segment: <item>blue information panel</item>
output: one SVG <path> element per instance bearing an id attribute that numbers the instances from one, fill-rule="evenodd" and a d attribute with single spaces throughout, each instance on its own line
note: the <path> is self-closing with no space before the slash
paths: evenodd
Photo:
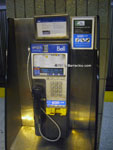
<path id="1" fill-rule="evenodd" d="M 66 105 L 66 101 L 56 100 L 47 100 L 46 105 L 47 103 L 47 107 L 52 107 L 59 106 L 62 107 L 60 106 L 65 107 Z"/>
<path id="2" fill-rule="evenodd" d="M 74 34 L 73 41 L 75 49 L 76 48 L 91 48 L 92 44 L 91 45 L 92 41 L 92 35 L 90 34 Z"/>
<path id="3" fill-rule="evenodd" d="M 69 48 L 68 44 L 42 44 L 35 43 L 31 44 L 31 53 L 68 53 L 68 48 Z"/>

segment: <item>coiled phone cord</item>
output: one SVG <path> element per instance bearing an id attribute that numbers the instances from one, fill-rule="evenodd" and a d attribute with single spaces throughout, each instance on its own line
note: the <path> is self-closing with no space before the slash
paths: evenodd
<path id="1" fill-rule="evenodd" d="M 58 124 L 48 115 L 46 113 L 42 107 L 41 110 L 53 123 L 53 125 L 54 123 L 57 128 L 59 133 L 59 134 L 57 138 L 55 139 L 50 139 L 44 136 L 41 130 L 41 126 L 42 125 L 38 124 L 39 130 L 39 132 L 43 139 L 47 140 L 45 141 L 53 142 L 57 142 L 61 137 L 61 130 Z M 27 77 L 29 86 L 30 92 L 32 92 L 30 79 L 29 74 L 29 68 L 30 54 L 30 48 L 28 48 L 28 52 L 27 65 Z"/>

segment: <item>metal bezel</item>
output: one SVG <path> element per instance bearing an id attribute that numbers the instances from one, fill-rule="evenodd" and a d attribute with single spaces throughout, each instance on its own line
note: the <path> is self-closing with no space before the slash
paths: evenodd
<path id="1" fill-rule="evenodd" d="M 34 76 L 33 73 L 33 59 L 34 55 L 42 54 L 44 53 L 31 53 L 31 60 L 32 64 L 31 62 L 32 74 L 32 79 L 46 79 L 48 77 L 54 77 L 52 78 L 57 77 L 63 77 L 67 75 L 67 67 L 63 67 L 64 71 L 64 75 L 60 76 L 56 76 L 55 74 L 55 76 L 51 76 L 47 75 L 48 76 L 44 75 Z M 61 55 L 65 55 L 66 56 L 65 63 L 67 66 L 68 59 L 67 61 L 68 57 L 67 59 L 67 53 L 60 53 Z M 43 54 L 47 54 L 49 53 L 45 53 Z M 54 53 L 50 53 L 48 54 L 52 54 Z M 55 53 L 53 54 L 57 54 L 59 53 Z M 60 67 L 59 66 L 59 68 L 60 68 Z M 62 67 L 61 66 L 61 68 L 62 68 Z"/>
<path id="2" fill-rule="evenodd" d="M 35 29 L 35 39 L 37 40 L 41 40 L 54 39 L 69 39 L 69 16 L 67 14 L 64 14 L 60 15 L 44 15 L 36 16 L 34 17 Z M 53 36 L 49 37 L 38 37 L 37 35 L 38 33 L 36 25 L 36 19 L 39 18 L 46 18 L 50 17 L 48 18 L 55 17 L 66 17 L 66 36 L 61 36 L 51 37 Z"/>

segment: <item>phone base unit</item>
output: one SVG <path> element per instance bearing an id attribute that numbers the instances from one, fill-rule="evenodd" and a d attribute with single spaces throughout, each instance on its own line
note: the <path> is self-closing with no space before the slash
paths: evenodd
<path id="1" fill-rule="evenodd" d="M 68 125 L 68 100 L 67 79 L 67 75 L 68 53 L 69 47 L 68 43 L 40 43 L 36 42 L 38 43 L 32 43 L 31 46 L 31 56 L 32 72 L 32 76 L 33 86 L 32 91 L 34 99 L 34 108 L 35 124 L 36 134 L 46 138 L 47 139 L 51 139 L 50 141 L 55 139 L 59 140 L 61 138 L 65 138 L 68 132 L 67 133 Z"/>

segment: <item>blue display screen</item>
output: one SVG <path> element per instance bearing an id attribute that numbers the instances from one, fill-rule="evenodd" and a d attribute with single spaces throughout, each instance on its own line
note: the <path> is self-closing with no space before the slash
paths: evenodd
<path id="1" fill-rule="evenodd" d="M 40 73 L 45 73 L 49 75 L 63 75 L 63 68 L 40 68 Z"/>
<path id="2" fill-rule="evenodd" d="M 34 76 L 45 75 L 51 75 L 49 76 L 54 75 L 61 75 L 59 76 L 63 75 L 63 68 L 45 68 L 35 67 L 34 66 L 33 71 Z"/>

